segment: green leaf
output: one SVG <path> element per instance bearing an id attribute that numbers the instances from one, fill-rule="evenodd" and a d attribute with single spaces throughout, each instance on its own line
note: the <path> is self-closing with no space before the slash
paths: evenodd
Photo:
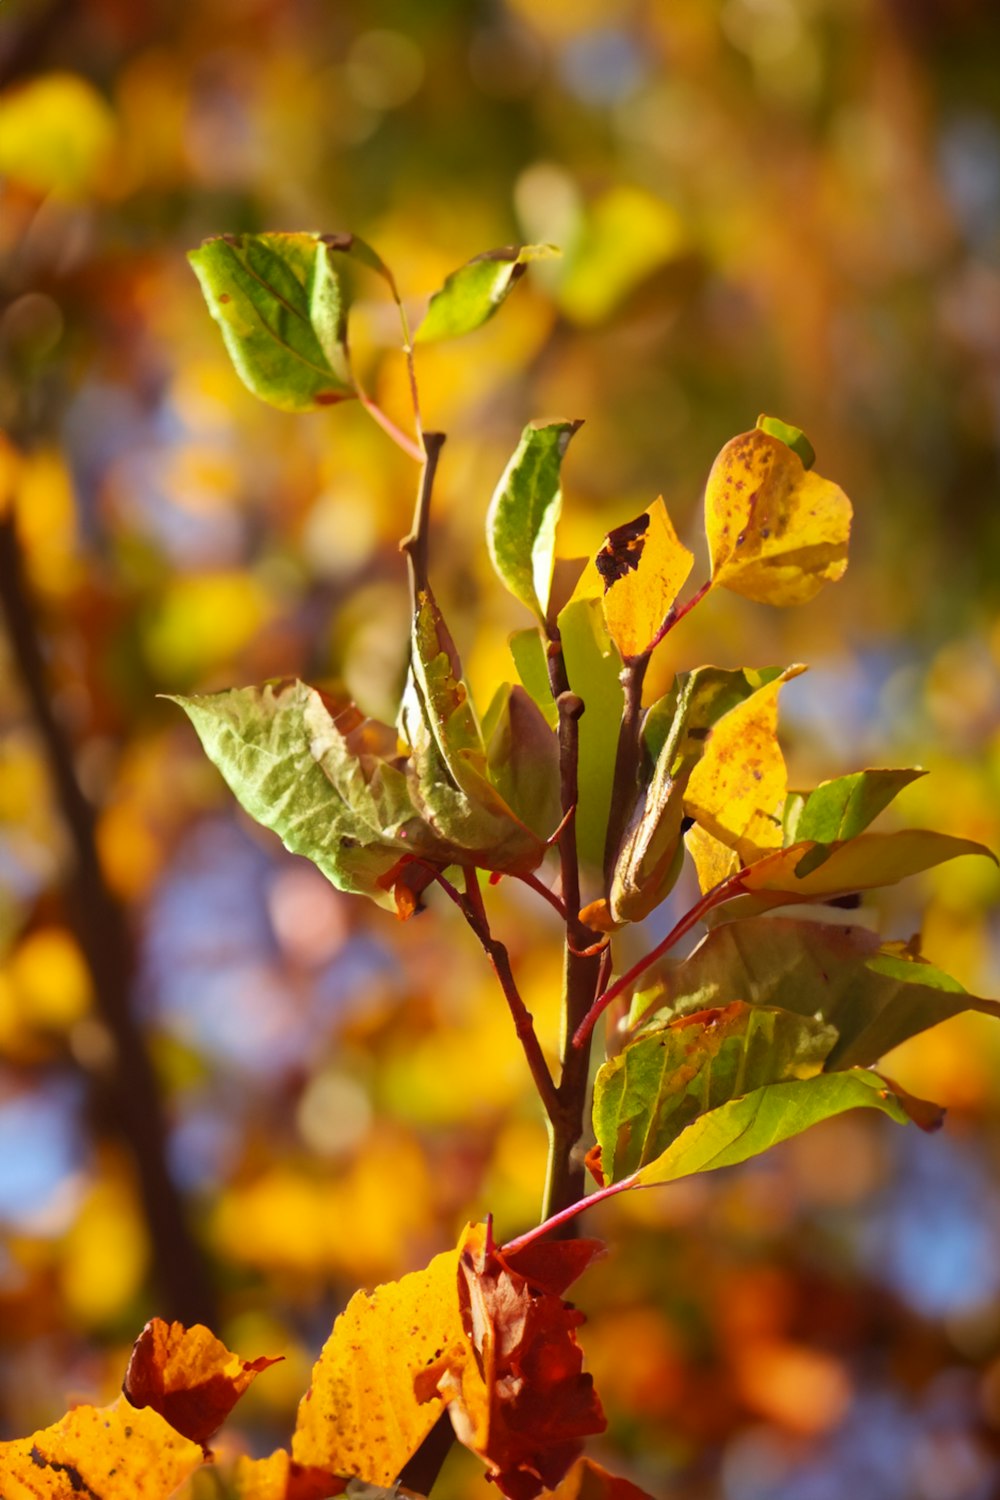
<path id="1" fill-rule="evenodd" d="M 757 428 L 783 442 L 797 454 L 806 470 L 811 469 L 814 465 L 816 456 L 813 447 L 802 430 L 777 418 L 761 414 L 755 424 Z"/>
<path id="2" fill-rule="evenodd" d="M 529 262 L 559 255 L 558 249 L 550 245 L 528 245 L 499 248 L 479 255 L 449 275 L 440 290 L 432 295 L 427 313 L 416 333 L 416 342 L 425 342 L 461 336 L 478 328 L 495 313 L 523 274 Z"/>
<path id="3" fill-rule="evenodd" d="M 897 1122 L 905 1125 L 910 1115 L 883 1080 L 871 1072 L 855 1069 L 847 1072 L 825 1073 L 811 1079 L 778 1083 L 762 1087 L 697 1119 L 657 1159 L 639 1171 L 637 1185 L 644 1186 L 669 1182 L 683 1177 L 740 1163 L 797 1134 L 822 1120 L 857 1107 L 878 1108 Z"/>
<path id="4" fill-rule="evenodd" d="M 558 738 L 523 686 L 503 684 L 498 690 L 484 720 L 489 779 L 518 818 L 540 838 L 547 839 L 557 827 L 561 818 L 559 758 Z"/>
<path id="5" fill-rule="evenodd" d="M 305 412 L 352 397 L 355 393 L 348 361 L 345 300 L 327 243 L 312 234 L 260 234 L 212 238 L 188 255 L 212 314 L 220 327 L 234 367 L 248 388 L 263 401 L 286 411 Z"/>
<path id="6" fill-rule="evenodd" d="M 721 1009 L 709 1010 L 646 1032 L 598 1070 L 595 1086 L 593 1124 L 601 1151 L 602 1168 L 607 1181 L 618 1181 L 659 1157 L 694 1119 L 766 1084 L 816 1075 L 836 1038 L 836 1031 L 811 1018 L 772 1008 L 755 1008 L 737 1001 Z"/>
<path id="7" fill-rule="evenodd" d="M 785 815 L 785 835 L 787 843 L 811 840 L 826 844 L 855 837 L 865 829 L 904 787 L 926 774 L 923 770 L 912 768 L 870 769 L 822 783 L 812 792 L 790 796 Z"/>
<path id="8" fill-rule="evenodd" d="M 624 695 L 620 680 L 622 661 L 606 629 L 601 599 L 585 598 L 573 601 L 560 613 L 558 622 L 570 687 L 584 702 L 586 708 L 579 722 L 579 793 L 576 820 L 578 850 L 582 860 L 600 869 L 603 859 L 605 833 L 610 808 L 613 774 Z"/>
<path id="9" fill-rule="evenodd" d="M 984 856 L 998 862 L 990 850 L 974 841 L 928 830 L 902 830 L 890 833 L 863 833 L 852 839 L 827 845 L 803 841 L 765 855 L 742 872 L 732 900 L 719 910 L 729 917 L 746 916 L 796 902 L 823 902 L 860 891 L 889 885 L 962 855 Z M 822 850 L 822 864 L 815 864 L 815 850 Z"/>
<path id="10" fill-rule="evenodd" d="M 684 795 L 690 776 L 703 755 L 709 731 L 725 714 L 783 675 L 779 668 L 758 671 L 705 667 L 677 676 L 671 690 L 650 709 L 643 726 L 644 745 L 654 758 L 652 773 L 636 800 L 616 861 L 611 885 L 610 910 L 614 923 L 642 920 L 666 897 L 676 881 L 683 862 L 682 826 L 685 814 Z"/>
<path id="11" fill-rule="evenodd" d="M 383 906 L 392 907 L 392 896 L 377 883 L 404 854 L 413 853 L 439 859 L 447 852 L 414 811 L 402 770 L 385 756 L 396 749 L 394 731 L 365 718 L 349 703 L 334 704 L 332 713 L 317 691 L 297 681 L 233 690 L 206 696 L 173 699 L 188 713 L 206 751 L 248 814 L 276 833 L 291 852 L 306 856 L 341 890 L 366 894 Z"/>
<path id="12" fill-rule="evenodd" d="M 487 513 L 487 541 L 495 571 L 513 595 L 533 610 L 544 624 L 553 572 L 556 527 L 561 507 L 560 468 L 567 446 L 581 422 L 561 422 L 528 425 L 496 488 Z"/>
<path id="13" fill-rule="evenodd" d="M 491 781 L 485 743 L 462 672 L 454 642 L 431 591 L 422 590 L 419 597 L 412 630 L 410 669 L 400 711 L 399 731 L 411 749 L 410 789 L 415 805 L 440 838 L 456 849 L 458 862 L 511 872 L 532 871 L 545 855 L 544 842 L 517 817 Z"/>
<path id="14" fill-rule="evenodd" d="M 546 652 L 546 643 L 539 629 L 530 627 L 510 635 L 508 642 L 520 681 L 541 711 L 550 727 L 558 726 L 558 709 L 552 696 Z"/>
<path id="15" fill-rule="evenodd" d="M 814 1017 L 835 1029 L 837 1038 L 825 1062 L 827 1070 L 871 1065 L 909 1038 L 963 1011 L 974 1010 L 1000 1017 L 1000 1003 L 969 994 L 955 980 L 927 962 L 909 956 L 896 945 L 883 945 L 878 935 L 863 927 L 774 917 L 757 917 L 719 925 L 681 963 L 665 966 L 632 1002 L 633 1023 L 646 1014 L 655 1024 L 727 1004 L 737 997 L 753 1006 L 774 1007 L 805 1017 Z"/>

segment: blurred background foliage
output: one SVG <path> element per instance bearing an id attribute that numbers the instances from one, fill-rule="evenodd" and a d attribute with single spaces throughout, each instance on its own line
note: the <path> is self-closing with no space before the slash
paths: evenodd
<path id="1" fill-rule="evenodd" d="M 112 1396 L 131 1340 L 150 1313 L 205 1316 L 243 1354 L 286 1353 L 245 1399 L 231 1444 L 263 1452 L 285 1439 L 314 1354 L 351 1290 L 418 1265 L 488 1208 L 507 1237 L 535 1218 L 546 1145 L 505 1009 L 465 931 L 442 909 L 404 926 L 338 893 L 240 815 L 177 711 L 156 696 L 292 674 L 343 679 L 368 710 L 391 718 L 406 658 L 407 604 L 397 540 L 409 523 L 413 469 L 358 408 L 294 419 L 262 407 L 238 384 L 182 254 L 210 233 L 266 229 L 355 230 L 378 246 L 416 307 L 460 261 L 494 244 L 551 239 L 564 257 L 535 267 L 498 318 L 468 340 L 419 352 L 427 424 L 450 433 L 437 494 L 437 576 L 478 693 L 512 673 L 505 639 L 524 620 L 491 579 L 481 533 L 487 498 L 527 418 L 586 417 L 567 461 L 563 552 L 580 555 L 663 492 L 682 537 L 701 550 L 699 490 L 720 445 L 767 409 L 802 427 L 857 507 L 853 561 L 845 582 L 802 610 L 772 612 L 723 593 L 673 636 L 650 693 L 678 666 L 808 660 L 813 670 L 787 693 L 785 736 L 795 783 L 870 764 L 922 763 L 934 773 L 899 799 L 905 819 L 1000 845 L 1000 96 L 1000 13 L 992 0 L 308 0 L 200 0 L 199 4 L 5 0 L 0 28 L 0 513 L 19 538 L 52 725 L 18 671 L 15 631 L 0 635 L 0 1433 L 19 1436 L 55 1418 L 69 1399 Z M 888 1070 L 952 1110 L 937 1138 L 854 1117 L 832 1121 L 747 1168 L 608 1205 L 594 1225 L 615 1247 L 582 1288 L 588 1356 L 609 1414 L 605 1459 L 656 1493 L 692 1500 L 989 1500 L 1000 1481 L 1000 1048 L 988 1022 L 963 1017 L 902 1049 Z M 883 897 L 878 912 L 890 936 L 908 937 L 926 905 L 925 952 L 972 988 L 1000 994 L 997 876 L 968 860 Z M 501 889 L 493 900 L 547 1046 L 554 1044 L 560 975 L 546 912 Z M 384 408 L 406 420 L 406 381 L 378 283 L 357 284 L 358 361 Z M 456 1454 L 439 1491 L 454 1500 L 488 1493 Z"/>

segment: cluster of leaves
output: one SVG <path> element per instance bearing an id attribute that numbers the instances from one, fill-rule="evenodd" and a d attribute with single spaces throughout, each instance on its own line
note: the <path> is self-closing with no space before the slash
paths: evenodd
<path id="1" fill-rule="evenodd" d="M 468 1225 L 456 1249 L 439 1255 L 424 1269 L 368 1293 L 358 1292 L 335 1323 L 300 1405 L 290 1448 L 259 1459 L 244 1457 L 213 1471 L 229 1500 L 321 1500 L 344 1494 L 359 1500 L 396 1500 L 412 1493 L 395 1482 L 447 1409 L 460 1441 L 480 1457 L 501 1493 L 513 1500 L 534 1500 L 545 1488 L 568 1500 L 650 1500 L 641 1490 L 581 1456 L 583 1438 L 604 1428 L 603 1414 L 574 1332 L 582 1318 L 561 1296 L 602 1249 L 598 1241 L 549 1242 L 504 1250 L 493 1246 L 487 1225 Z M 108 1407 L 79 1406 L 53 1426 L 22 1441 L 0 1444 L 4 1500 L 58 1500 L 71 1494 L 114 1495 L 122 1500 L 168 1496 L 213 1458 L 208 1443 L 251 1383 L 274 1359 L 241 1360 L 204 1327 L 152 1320 L 133 1347 L 120 1398 Z"/>
<path id="2" fill-rule="evenodd" d="M 422 430 L 413 363 L 414 343 L 469 332 L 493 315 L 542 246 L 493 251 L 452 274 L 413 335 L 391 271 L 356 236 L 288 234 L 216 238 L 191 258 L 238 372 L 255 395 L 287 411 L 308 411 L 355 397 L 423 468 L 413 532 L 406 540 L 413 596 L 410 666 L 395 726 L 373 721 L 342 692 L 286 681 L 178 700 L 244 809 L 336 884 L 409 918 L 435 882 L 459 905 L 497 971 L 554 1135 L 550 1176 L 569 1181 L 570 1152 L 579 1145 L 590 1042 L 597 1019 L 609 1011 L 608 1053 L 593 1087 L 593 1195 L 548 1198 L 549 1219 L 500 1251 L 478 1227 L 422 1271 L 351 1301 L 317 1364 L 289 1452 L 237 1465 L 233 1494 L 288 1500 L 341 1493 L 390 1495 L 443 1413 L 510 1500 L 639 1495 L 580 1456 L 584 1438 L 604 1424 L 562 1294 L 595 1255 L 594 1243 L 539 1238 L 604 1196 L 740 1162 L 830 1116 L 863 1106 L 931 1128 L 940 1113 L 872 1070 L 885 1050 L 962 1009 L 1000 1012 L 921 959 L 915 945 L 886 944 L 859 927 L 767 915 L 774 908 L 839 904 L 982 846 L 933 831 L 870 832 L 871 823 L 918 771 L 864 770 L 803 793 L 790 789 L 777 735 L 778 693 L 803 667 L 678 672 L 667 693 L 644 709 L 642 687 L 653 650 L 717 587 L 779 607 L 803 602 L 844 572 L 852 508 L 840 487 L 816 474 L 804 434 L 770 416 L 724 446 L 708 478 L 704 508 L 712 573 L 702 588 L 680 601 L 693 564 L 661 501 L 610 532 L 592 559 L 556 559 L 562 464 L 577 421 L 527 426 L 487 508 L 487 541 L 497 576 L 537 620 L 510 640 L 518 682 L 500 684 L 480 717 L 427 572 L 431 490 L 443 438 Z M 203 1444 L 262 1362 L 244 1365 L 204 1332 L 155 1325 L 142 1337 L 122 1401 L 105 1414 L 80 1414 L 6 1450 L 14 1496 L 95 1491 L 112 1470 L 139 1486 L 150 1464 L 152 1492 L 166 1495 L 203 1461 Z M 567 952 L 566 1045 L 555 1083 L 501 945 L 491 936 L 478 872 L 525 881 L 565 919 Z M 382 277 L 398 310 L 414 399 L 415 439 L 403 434 L 364 391 L 351 366 L 344 267 L 352 262 Z M 656 910 L 673 891 L 689 854 L 702 895 L 652 951 L 615 977 L 617 934 Z M 135 1457 L 133 1407 L 157 1413 L 145 1456 Z M 702 920 L 711 925 L 704 942 L 679 964 L 667 955 Z M 554 845 L 561 861 L 558 887 L 539 876 Z"/>
<path id="3" fill-rule="evenodd" d="M 527 877 L 540 867 L 560 821 L 559 703 L 546 662 L 557 642 L 581 705 L 579 791 L 572 812 L 579 851 L 605 868 L 599 892 L 578 914 L 595 938 L 647 917 L 671 893 L 689 853 L 704 896 L 652 954 L 602 990 L 576 1041 L 701 919 L 741 921 L 731 941 L 717 928 L 698 954 L 713 966 L 712 986 L 689 988 L 686 968 L 664 970 L 617 1053 L 597 1074 L 594 1123 L 604 1181 L 649 1184 L 743 1159 L 825 1117 L 860 1105 L 928 1123 L 935 1113 L 868 1071 L 886 1049 L 964 1008 L 999 1009 L 970 995 L 907 948 L 873 946 L 867 933 L 808 922 L 758 920 L 772 907 L 839 903 L 961 855 L 989 853 L 973 842 L 929 830 L 870 832 L 869 824 L 920 771 L 874 768 L 804 792 L 790 791 L 776 727 L 779 690 L 805 668 L 725 670 L 707 666 L 677 675 L 668 693 L 642 712 L 641 685 L 653 649 L 715 587 L 778 607 L 804 603 L 845 570 L 852 508 L 841 488 L 814 472 L 814 451 L 800 430 L 766 416 L 723 448 L 708 477 L 704 508 L 712 577 L 685 604 L 677 601 L 695 560 L 677 536 L 662 500 L 610 533 L 591 564 L 555 559 L 561 463 L 578 422 L 529 425 L 498 484 L 487 512 L 487 541 L 497 575 L 539 622 L 510 642 L 521 682 L 500 684 L 481 721 L 472 704 L 455 646 L 421 565 L 416 574 L 410 669 L 396 729 L 367 720 L 356 706 L 295 681 L 182 700 L 207 750 L 247 810 L 337 883 L 411 915 L 428 883 L 471 869 Z M 296 410 L 361 392 L 350 377 L 344 292 L 332 258 L 348 253 L 396 283 L 372 249 L 353 237 L 290 235 L 211 240 L 191 257 L 237 368 L 252 391 Z M 415 338 L 468 332 L 492 315 L 537 247 L 492 252 L 454 273 L 434 298 Z M 833 940 L 836 963 L 818 964 Z"/>

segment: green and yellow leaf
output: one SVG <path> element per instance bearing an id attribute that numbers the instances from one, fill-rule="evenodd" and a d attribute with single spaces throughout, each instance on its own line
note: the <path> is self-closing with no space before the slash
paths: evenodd
<path id="1" fill-rule="evenodd" d="M 220 327 L 233 365 L 248 389 L 269 404 L 290 412 L 312 411 L 355 395 L 348 358 L 346 302 L 329 246 L 322 236 L 302 233 L 288 234 L 269 233 L 257 235 L 226 235 L 209 240 L 188 255 L 212 315 Z"/>
<path id="2" fill-rule="evenodd" d="M 494 492 L 487 514 L 487 541 L 494 568 L 508 589 L 544 622 L 548 605 L 554 562 L 555 533 L 561 507 L 560 467 L 569 442 L 580 425 L 578 421 L 528 425 Z"/>
<path id="3" fill-rule="evenodd" d="M 416 341 L 422 343 L 461 336 L 478 328 L 495 314 L 532 261 L 557 256 L 560 252 L 552 245 L 542 244 L 498 248 L 479 255 L 449 275 L 440 289 L 432 295 L 427 312 L 416 332 Z"/>

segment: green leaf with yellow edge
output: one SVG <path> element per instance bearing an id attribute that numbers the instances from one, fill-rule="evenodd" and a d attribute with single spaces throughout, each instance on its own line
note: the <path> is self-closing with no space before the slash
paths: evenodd
<path id="1" fill-rule="evenodd" d="M 731 440 L 715 460 L 706 487 L 705 514 L 714 583 L 759 602 L 782 606 L 807 603 L 826 582 L 839 580 L 846 568 L 852 509 L 846 494 L 835 484 L 806 469 L 797 453 L 772 434 L 756 429 Z"/>
<path id="2" fill-rule="evenodd" d="M 416 332 L 415 341 L 422 343 L 461 336 L 478 328 L 496 313 L 532 261 L 558 256 L 560 252 L 554 245 L 542 244 L 504 247 L 484 252 L 450 274 L 440 289 L 432 295 L 427 312 Z"/>
<path id="3" fill-rule="evenodd" d="M 814 466 L 816 455 L 811 443 L 802 430 L 777 418 L 762 414 L 758 417 L 755 427 L 783 442 L 798 455 L 805 469 L 809 470 Z"/>
<path id="4" fill-rule="evenodd" d="M 188 698 L 173 698 L 188 715 L 206 751 L 245 810 L 262 825 L 276 832 L 289 851 L 306 856 L 338 889 L 368 895 L 380 905 L 392 908 L 392 896 L 377 883 L 405 853 L 423 853 L 430 858 L 442 858 L 442 845 L 414 809 L 392 729 L 365 718 L 347 701 L 327 701 L 315 690 L 296 680 Z"/>
<path id="5" fill-rule="evenodd" d="M 357 1291 L 337 1320 L 313 1370 L 310 1390 L 299 1405 L 291 1456 L 300 1463 L 389 1487 L 446 1409 L 436 1390 L 445 1370 L 460 1372 L 471 1354 L 459 1306 L 458 1279 L 460 1247 L 436 1256 L 428 1266 L 369 1292 Z"/>
<path id="6" fill-rule="evenodd" d="M 777 1007 L 834 1027 L 837 1036 L 823 1066 L 828 1070 L 871 1065 L 907 1039 L 961 1012 L 973 1010 L 1000 1017 L 1000 1003 L 970 994 L 956 981 L 933 965 L 885 943 L 868 928 L 763 915 L 717 926 L 682 962 L 667 966 L 632 1000 L 633 1019 L 647 1016 L 649 1026 L 727 1004 L 737 996 L 752 1006 Z"/>
<path id="7" fill-rule="evenodd" d="M 669 692 L 649 709 L 643 724 L 643 743 L 652 761 L 652 771 L 638 796 L 614 864 L 609 903 L 613 924 L 643 919 L 666 897 L 678 877 L 683 860 L 684 795 L 691 774 L 705 750 L 711 728 L 723 716 L 781 675 L 781 669 L 725 669 L 705 667 L 678 675 Z"/>
<path id="8" fill-rule="evenodd" d="M 907 1124 L 909 1114 L 881 1077 L 866 1070 L 854 1069 L 844 1072 L 824 1073 L 812 1078 L 771 1084 L 757 1089 L 698 1118 L 679 1135 L 660 1157 L 638 1171 L 636 1185 L 643 1186 L 665 1183 L 691 1175 L 740 1163 L 826 1119 L 857 1107 L 877 1108 L 898 1123 Z"/>
<path id="9" fill-rule="evenodd" d="M 611 636 L 625 661 L 643 656 L 652 648 L 671 608 L 693 565 L 693 555 L 678 539 L 661 497 L 639 517 L 610 531 L 595 561 L 604 583 L 604 615 Z"/>
<path id="10" fill-rule="evenodd" d="M 836 1030 L 812 1018 L 777 1008 L 752 1007 L 736 999 L 722 1008 L 707 1010 L 644 1032 L 599 1069 L 595 1083 L 593 1125 L 601 1151 L 601 1167 L 608 1182 L 619 1181 L 660 1156 L 695 1119 L 765 1085 L 817 1075 L 837 1038 Z"/>
<path id="11" fill-rule="evenodd" d="M 581 860 L 599 869 L 602 864 L 623 700 L 620 676 L 622 661 L 607 631 L 600 599 L 583 598 L 572 600 L 559 615 L 558 623 L 570 687 L 586 704 L 579 722 L 579 793 L 576 817 L 577 842 Z"/>
<path id="12" fill-rule="evenodd" d="M 74 1408 L 55 1424 L 24 1439 L 0 1443 L 0 1480 L 4 1500 L 75 1500 L 114 1496 L 114 1500 L 141 1500 L 170 1496 L 205 1462 L 201 1445 L 183 1436 L 152 1408 L 135 1408 L 122 1395 L 111 1405 L 100 1409 L 86 1404 Z"/>
<path id="13" fill-rule="evenodd" d="M 551 692 L 545 641 L 539 629 L 528 628 L 511 634 L 508 642 L 517 672 L 522 684 L 551 727 L 555 728 L 558 723 L 558 710 Z"/>
<path id="14" fill-rule="evenodd" d="M 710 728 L 702 756 L 692 770 L 684 796 L 684 810 L 713 837 L 736 851 L 742 863 L 749 863 L 763 852 L 782 846 L 781 811 L 787 791 L 787 771 L 777 736 L 777 698 L 783 684 L 806 669 L 798 665 L 789 667 L 771 682 L 724 715 Z"/>
<path id="15" fill-rule="evenodd" d="M 784 817 L 785 841 L 789 843 L 812 840 L 825 844 L 854 837 L 866 829 L 903 788 L 926 774 L 923 770 L 914 768 L 880 768 L 865 770 L 824 782 L 811 792 L 791 794 L 786 801 Z"/>
<path id="16" fill-rule="evenodd" d="M 429 588 L 419 593 L 412 629 L 410 669 L 400 711 L 399 730 L 412 752 L 408 773 L 410 793 L 415 806 L 440 839 L 454 849 L 456 861 L 509 872 L 532 871 L 544 857 L 545 845 L 515 814 L 491 780 L 485 743 L 450 632 Z"/>
<path id="17" fill-rule="evenodd" d="M 487 514 L 487 539 L 493 567 L 506 587 L 544 622 L 548 607 L 554 560 L 555 534 L 561 507 L 560 466 L 570 440 L 581 424 L 577 420 L 528 425 L 493 494 Z"/>
<path id="18" fill-rule="evenodd" d="M 346 302 L 329 246 L 322 237 L 304 233 L 288 234 L 269 233 L 257 235 L 227 235 L 208 240 L 188 257 L 199 280 L 209 309 L 220 327 L 234 367 L 249 389 L 268 404 L 289 412 L 311 411 L 356 395 L 348 359 Z"/>

